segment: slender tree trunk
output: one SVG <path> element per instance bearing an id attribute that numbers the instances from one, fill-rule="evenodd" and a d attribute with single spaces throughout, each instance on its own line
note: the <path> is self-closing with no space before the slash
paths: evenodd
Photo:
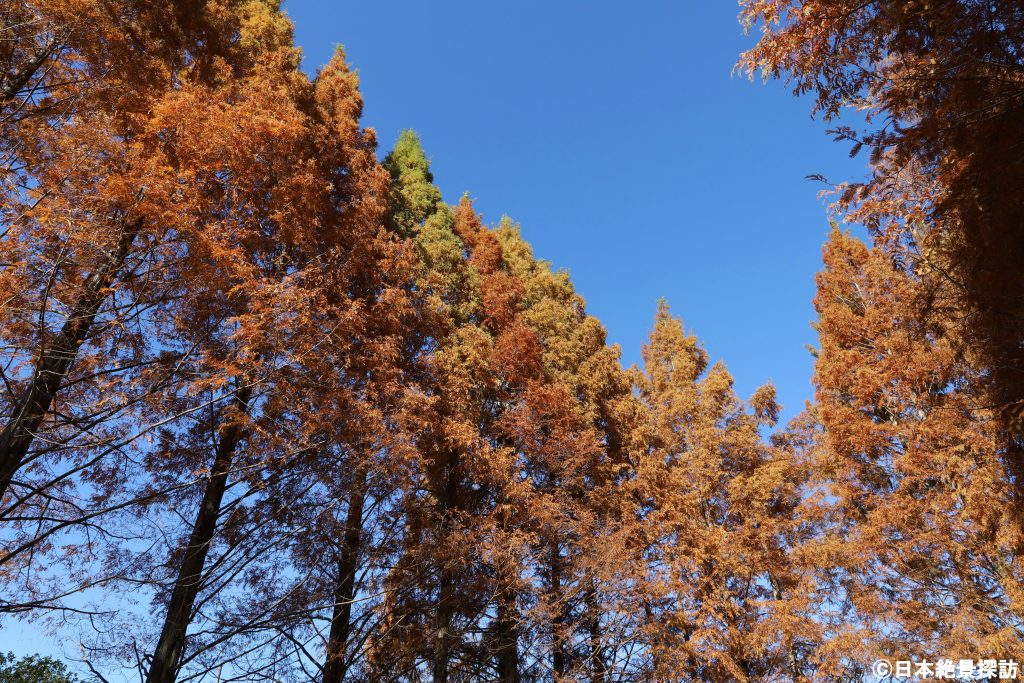
<path id="1" fill-rule="evenodd" d="M 791 635 L 787 646 L 789 671 L 791 679 L 796 682 L 805 680 L 801 668 L 799 656 L 792 636 Z M 783 600 L 784 595 L 781 587 L 775 579 L 769 576 L 769 584 L 771 587 L 773 599 L 780 602 Z"/>
<path id="2" fill-rule="evenodd" d="M 661 643 L 655 643 L 656 647 L 651 648 L 651 670 L 649 678 L 650 683 L 657 683 L 658 679 L 661 674 L 661 661 L 658 652 L 658 647 Z M 643 604 L 645 616 L 645 620 L 648 625 L 653 626 L 655 622 L 655 616 L 653 608 L 650 601 L 645 598 Z"/>
<path id="3" fill-rule="evenodd" d="M 147 683 L 174 683 L 184 647 L 187 628 L 191 620 L 193 607 L 201 585 L 204 566 L 215 532 L 223 497 L 227 487 L 228 477 L 237 448 L 243 436 L 243 432 L 237 421 L 237 414 L 246 412 L 252 388 L 245 385 L 235 393 L 229 410 L 225 411 L 213 465 L 171 596 L 160 636 L 146 679 Z"/>
<path id="4" fill-rule="evenodd" d="M 498 602 L 496 624 L 497 664 L 498 680 L 502 683 L 520 683 L 519 670 L 518 631 L 517 625 L 518 617 L 515 594 L 512 589 L 502 591 Z"/>
<path id="5" fill-rule="evenodd" d="M 440 556 L 437 560 L 440 564 L 438 594 L 433 626 L 434 634 L 433 660 L 432 665 L 433 683 L 447 683 L 449 674 L 449 666 L 451 643 L 451 622 L 453 611 L 453 577 L 449 565 L 451 558 Z M 439 497 L 440 521 L 440 530 L 443 538 L 450 531 L 450 512 L 455 505 L 458 487 L 457 454 L 447 453 L 444 472 L 443 488 Z"/>
<path id="6" fill-rule="evenodd" d="M 601 625 L 600 624 L 600 614 L 597 602 L 596 584 L 591 576 L 589 587 L 585 594 L 586 617 L 587 627 L 589 632 L 590 683 L 606 683 L 606 665 L 603 654 Z"/>
<path id="7" fill-rule="evenodd" d="M 554 615 L 552 639 L 553 644 L 552 667 L 556 681 L 561 681 L 566 673 L 565 632 L 565 613 L 564 596 L 562 595 L 561 578 L 562 571 L 560 554 L 558 544 L 554 543 L 551 548 L 549 561 L 550 567 L 551 596 L 554 601 L 553 607 L 557 610 Z"/>
<path id="8" fill-rule="evenodd" d="M 362 542 L 363 513 L 366 495 L 367 477 L 366 471 L 361 471 L 356 479 L 347 511 L 342 552 L 339 558 L 336 582 L 335 601 L 324 669 L 322 683 L 340 683 L 344 680 L 350 663 L 347 657 L 347 653 L 350 636 L 352 603 L 355 596 L 355 578 L 357 573 Z"/>
<path id="9" fill-rule="evenodd" d="M 520 683 L 519 629 L 519 612 L 516 586 L 522 573 L 519 559 L 514 555 L 507 560 L 498 562 L 494 568 L 494 573 L 496 584 L 496 612 L 494 626 L 494 642 L 496 658 L 496 669 L 500 683 Z M 507 533 L 514 533 L 518 522 L 513 519 L 505 492 L 500 487 L 496 493 L 496 500 L 499 504 L 497 519 L 499 527 Z M 509 440 L 503 440 L 503 445 L 515 447 Z"/>
<path id="10" fill-rule="evenodd" d="M 452 589 L 450 574 L 447 569 L 442 569 L 441 573 L 437 607 L 435 612 L 434 627 L 434 643 L 432 669 L 433 677 L 433 683 L 447 683 L 450 654 L 450 633 Z"/>
<path id="11" fill-rule="evenodd" d="M 129 225 L 122 225 L 121 234 L 114 252 L 87 280 L 83 291 L 73 306 L 70 315 L 58 335 L 49 344 L 44 338 L 40 356 L 28 386 L 13 408 L 12 413 L 0 435 L 0 500 L 4 496 L 13 478 L 24 462 L 39 427 L 50 408 L 56 394 L 63 384 L 69 371 L 93 325 L 97 314 L 115 277 L 124 264 L 132 244 L 141 227 L 141 219 Z"/>

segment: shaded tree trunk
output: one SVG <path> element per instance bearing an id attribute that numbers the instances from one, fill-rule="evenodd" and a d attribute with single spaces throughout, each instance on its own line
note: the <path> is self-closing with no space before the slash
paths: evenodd
<path id="1" fill-rule="evenodd" d="M 652 648 L 651 661 L 651 671 L 648 679 L 649 683 L 657 683 L 661 672 L 661 659 L 656 648 Z M 643 599 L 643 605 L 645 616 L 645 622 L 648 624 L 654 624 L 656 619 L 653 607 L 649 599 Z"/>
<path id="2" fill-rule="evenodd" d="M 606 683 L 606 664 L 604 660 L 603 649 L 601 642 L 602 637 L 599 608 L 597 602 L 596 586 L 594 580 L 590 578 L 590 585 L 585 594 L 586 620 L 589 637 L 590 683 Z"/>
<path id="3" fill-rule="evenodd" d="M 18 93 L 28 85 L 30 80 L 36 75 L 49 57 L 60 49 L 56 41 L 51 41 L 37 51 L 27 62 L 14 72 L 0 77 L 0 105 L 4 105 L 13 100 Z"/>
<path id="4" fill-rule="evenodd" d="M 12 413 L 0 436 L 0 500 L 4 496 L 13 478 L 22 465 L 34 440 L 37 431 L 53 402 L 94 323 L 96 315 L 108 295 L 108 289 L 124 264 L 132 244 L 141 227 L 141 220 L 137 220 L 130 225 L 123 225 L 118 243 L 113 253 L 86 281 L 84 290 L 73 306 L 69 317 L 56 337 L 48 345 L 45 339 L 41 342 L 42 349 L 31 379 L 23 395 L 13 408 Z"/>
<path id="5" fill-rule="evenodd" d="M 516 597 L 512 590 L 504 590 L 499 597 L 495 627 L 496 635 L 498 680 L 502 683 L 519 683 L 519 660 Z"/>
<path id="6" fill-rule="evenodd" d="M 171 596 L 159 640 L 146 679 L 146 683 L 174 683 L 184 648 L 187 629 L 192 617 L 192 612 L 202 581 L 202 574 L 211 543 L 215 533 L 223 496 L 227 487 L 228 477 L 238 445 L 243 437 L 243 432 L 237 421 L 237 413 L 245 413 L 252 392 L 251 387 L 245 386 L 237 390 L 224 417 L 213 465 Z"/>
<path id="7" fill-rule="evenodd" d="M 556 612 L 554 616 L 552 639 L 553 644 L 552 661 L 552 668 L 556 681 L 561 681 L 566 673 L 567 660 L 565 649 L 565 634 L 566 610 L 562 593 L 561 581 L 562 575 L 561 558 L 557 542 L 552 547 L 550 553 L 550 587 L 551 595 L 555 603 Z"/>
<path id="8" fill-rule="evenodd" d="M 446 568 L 441 573 L 437 604 L 434 621 L 434 643 L 432 669 L 434 683 L 447 683 L 450 654 L 450 639 L 452 584 L 450 573 Z"/>
<path id="9" fill-rule="evenodd" d="M 347 651 L 350 637 L 352 604 L 355 596 L 356 576 L 363 537 L 362 533 L 363 513 L 366 495 L 367 475 L 364 471 L 356 477 L 347 512 L 343 544 L 338 563 L 338 573 L 336 579 L 335 601 L 327 650 L 327 657 L 323 672 L 322 683 L 341 683 L 345 678 L 350 663 Z"/>
<path id="10" fill-rule="evenodd" d="M 434 636 L 433 661 L 432 665 L 433 683 L 448 683 L 451 642 L 451 623 L 453 612 L 453 577 L 449 565 L 451 558 L 441 557 L 437 559 L 441 564 L 439 575 L 438 595 L 433 624 Z M 439 508 L 441 516 L 440 524 L 442 535 L 446 535 L 450 526 L 449 513 L 455 505 L 458 487 L 457 454 L 447 453 L 444 473 L 443 488 L 439 497 Z"/>

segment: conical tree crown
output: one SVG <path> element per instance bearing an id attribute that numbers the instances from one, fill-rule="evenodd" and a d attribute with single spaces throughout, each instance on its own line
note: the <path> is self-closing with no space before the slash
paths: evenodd
<path id="1" fill-rule="evenodd" d="M 392 229 L 403 236 L 413 235 L 425 220 L 436 211 L 442 197 L 439 189 L 434 185 L 429 163 L 417 134 L 410 130 L 404 130 L 401 134 L 394 148 L 384 160 L 384 165 L 391 175 L 392 185 L 389 197 L 390 213 L 389 224 Z"/>

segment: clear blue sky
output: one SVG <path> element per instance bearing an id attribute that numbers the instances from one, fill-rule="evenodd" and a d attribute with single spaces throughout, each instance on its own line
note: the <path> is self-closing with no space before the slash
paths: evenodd
<path id="1" fill-rule="evenodd" d="M 731 72 L 737 57 L 756 37 L 742 35 L 736 2 L 637 1 L 626 3 L 591 0 L 492 2 L 462 0 L 350 2 L 346 1 L 286 0 L 308 71 L 315 72 L 340 42 L 360 74 L 366 105 L 363 123 L 376 129 L 384 152 L 404 127 L 420 133 L 446 200 L 455 201 L 467 190 L 488 223 L 506 214 L 518 221 L 537 255 L 569 270 L 590 311 L 606 323 L 611 341 L 622 345 L 624 363 L 639 362 L 639 349 L 649 331 L 658 298 L 665 297 L 716 359 L 724 359 L 744 396 L 769 378 L 776 383 L 789 418 L 811 397 L 811 358 L 804 346 L 813 343 L 813 281 L 828 228 L 825 205 L 817 196 L 822 186 L 804 178 L 814 172 L 836 180 L 862 177 L 865 165 L 824 134 L 825 124 L 810 119 L 810 101 L 794 98 L 780 82 L 753 82 Z"/>

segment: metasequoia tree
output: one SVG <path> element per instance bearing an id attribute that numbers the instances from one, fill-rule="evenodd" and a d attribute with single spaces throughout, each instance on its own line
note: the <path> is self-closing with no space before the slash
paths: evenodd
<path id="1" fill-rule="evenodd" d="M 396 513 L 403 520 L 394 567 L 385 579 L 380 628 L 369 640 L 367 665 L 373 676 L 402 681 L 424 667 L 436 681 L 447 680 L 453 669 L 463 665 L 464 637 L 480 600 L 480 590 L 473 584 L 476 550 L 473 545 L 471 520 L 478 498 L 467 473 L 467 459 L 482 446 L 477 427 L 483 386 L 487 381 L 483 355 L 489 342 L 480 322 L 477 272 L 456 229 L 457 215 L 439 202 L 440 194 L 432 187 L 425 157 L 414 135 L 405 134 L 385 163 L 392 170 L 391 226 L 411 236 L 417 259 L 415 283 L 418 322 L 408 341 L 409 357 L 408 390 L 395 417 L 400 429 L 409 435 L 416 454 L 405 466 L 406 484 Z"/>
<path id="2" fill-rule="evenodd" d="M 503 267 L 499 240 L 482 224 L 465 197 L 451 213 L 450 231 L 467 254 L 457 277 L 441 285 L 454 285 L 473 298 L 452 298 L 445 307 L 451 317 L 444 321 L 449 341 L 432 352 L 428 367 L 433 382 L 438 382 L 435 397 L 424 416 L 432 422 L 422 443 L 431 498 L 422 521 L 437 578 L 431 609 L 431 672 L 434 680 L 470 680 L 484 676 L 493 661 L 483 653 L 491 645 L 487 598 L 495 580 L 494 563 L 485 557 L 484 530 L 493 509 L 495 491 L 488 472 L 502 445 L 494 433 L 494 424 L 520 388 L 522 378 L 536 368 L 536 346 L 532 335 L 520 325 L 517 314 L 523 286 Z M 519 666 L 505 663 L 508 677 Z"/>
<path id="3" fill-rule="evenodd" d="M 248 2 L 195 3 L 191 2 L 150 3 L 134 0 L 121 0 L 99 3 L 62 0 L 11 0 L 0 7 L 0 29 L 4 38 L 0 52 L 0 128 L 3 132 L 2 141 L 4 180 L 12 186 L 18 182 L 5 174 L 27 170 L 17 160 L 32 144 L 23 134 L 34 126 L 59 127 L 72 122 L 72 116 L 112 112 L 115 105 L 125 116 L 169 84 L 167 80 L 190 70 L 190 77 L 204 78 L 213 59 L 229 50 L 233 39 L 230 14 Z M 28 119 L 40 118 L 26 129 Z"/>
<path id="4" fill-rule="evenodd" d="M 282 599 L 266 611 L 266 593 L 244 610 L 251 618 L 244 665 L 231 664 L 255 675 L 298 675 L 321 681 L 339 681 L 369 676 L 399 678 L 423 667 L 433 669 L 463 655 L 453 634 L 431 632 L 436 624 L 464 619 L 463 596 L 453 588 L 466 580 L 459 572 L 441 569 L 452 557 L 434 551 L 452 524 L 431 509 L 436 500 L 461 509 L 466 484 L 450 452 L 438 454 L 439 444 L 423 431 L 423 419 L 466 419 L 432 411 L 469 411 L 458 393 L 425 411 L 424 396 L 453 390 L 433 374 L 451 330 L 471 324 L 474 301 L 474 277 L 461 242 L 455 234 L 453 215 L 431 182 L 427 160 L 414 133 L 405 132 L 383 165 L 391 174 L 391 190 L 373 192 L 370 198 L 387 199 L 387 234 L 382 233 L 376 269 L 323 296 L 313 304 L 338 314 L 319 318 L 325 327 L 345 325 L 339 339 L 358 338 L 355 345 L 319 342 L 307 357 L 289 363 L 287 382 L 274 388 L 274 413 L 263 407 L 263 417 L 279 436 L 270 451 L 287 460 L 287 467 L 276 468 L 259 497 L 289 507 L 262 531 L 281 538 L 272 554 L 252 563 L 247 580 L 275 589 Z M 451 372 L 463 371 L 458 355 L 444 361 Z M 390 268 L 395 274 L 389 291 L 380 276 Z M 350 246 L 373 245 L 367 234 Z M 411 272 L 403 269 L 408 257 L 416 259 Z M 362 315 L 356 306 L 380 306 Z M 356 330 L 351 325 L 360 319 L 369 329 Z M 437 656 L 438 647 L 449 649 L 449 658 Z M 456 422 L 436 429 L 455 429 Z M 414 307 L 402 308 L 406 297 Z M 354 75 L 344 77 L 354 87 Z M 296 444 L 309 444 L 296 453 Z"/>
<path id="5" fill-rule="evenodd" d="M 369 598 L 380 590 L 387 578 L 386 566 L 397 557 L 403 508 L 402 493 L 409 493 L 403 481 L 418 452 L 403 451 L 397 442 L 373 449 L 383 460 L 371 458 L 356 469 L 347 496 L 343 551 L 334 575 L 334 610 L 331 617 L 322 678 L 323 683 L 341 683 L 351 671 L 363 676 L 369 669 L 364 654 L 373 650 L 382 636 L 380 622 L 390 620 L 385 608 L 394 602 Z M 438 287 L 437 276 L 444 277 L 463 257 L 451 238 L 447 207 L 441 201 L 441 192 L 433 184 L 428 161 L 416 133 L 404 130 L 383 163 L 391 179 L 388 197 L 387 226 L 395 235 L 407 239 L 414 257 L 412 295 L 418 315 L 405 321 L 404 337 L 391 366 L 415 374 L 419 356 L 438 321 L 427 310 L 439 305 L 438 295 L 459 296 L 451 287 Z M 390 415 L 402 410 L 406 388 L 396 379 L 387 405 Z M 398 430 L 403 446 L 415 441 L 415 437 Z M 393 430 L 401 421 L 386 416 L 382 422 Z M 450 249 L 443 255 L 445 241 Z"/>
<path id="6" fill-rule="evenodd" d="M 6 492 L 15 473 L 22 467 L 47 414 L 61 427 L 68 417 L 50 409 L 83 345 L 90 350 L 112 344 L 110 332 L 112 316 L 131 320 L 121 307 L 107 305 L 119 280 L 130 272 L 146 239 L 157 239 L 155 220 L 165 208 L 146 192 L 152 170 L 145 139 L 146 114 L 183 79 L 202 84 L 214 78 L 209 66 L 238 39 L 237 3 L 205 7 L 203 12 L 174 2 L 155 9 L 150 3 L 13 2 L 5 4 L 2 107 L 3 151 L 8 171 L 3 177 L 2 237 L 5 295 L 3 301 L 4 333 L 11 336 L 4 355 L 5 419 L 0 438 L 0 495 Z M 127 343 L 122 339 L 112 349 L 119 352 Z M 77 363 L 89 369 L 89 358 Z"/>
<path id="7" fill-rule="evenodd" d="M 825 671 L 853 661 L 863 664 L 881 656 L 900 659 L 951 657 L 983 659 L 1012 657 L 1024 638 L 1021 544 L 1011 486 L 1001 474 L 998 414 L 979 391 L 978 372 L 919 309 L 933 306 L 934 291 L 909 270 L 900 254 L 867 245 L 835 229 L 825 249 L 825 269 L 819 276 L 816 303 L 821 346 L 816 365 L 817 412 L 825 431 L 815 455 L 815 474 L 827 494 L 817 503 L 828 512 L 829 526 L 816 550 L 816 560 L 836 599 L 821 612 L 835 623 L 834 636 L 820 656 Z"/>
<path id="8" fill-rule="evenodd" d="M 553 272 L 549 264 L 536 260 L 516 226 L 507 219 L 490 231 L 471 221 L 456 224 L 477 265 L 487 328 L 495 334 L 490 364 L 493 385 L 481 423 L 481 434 L 490 447 L 486 458 L 474 463 L 472 473 L 485 495 L 478 524 L 484 574 L 491 597 L 485 611 L 484 674 L 505 682 L 524 680 L 609 680 L 635 674 L 636 646 L 631 640 L 631 616 L 622 609 L 624 547 L 622 482 L 628 479 L 636 405 L 629 379 L 619 363 L 619 350 L 607 345 L 602 325 L 587 312 L 565 272 Z M 472 217 L 462 205 L 456 217 Z"/>
<path id="9" fill-rule="evenodd" d="M 406 519 L 399 560 L 386 583 L 379 636 L 371 636 L 370 665 L 373 676 L 405 681 L 426 674 L 434 680 L 520 680 L 524 676 L 546 676 L 551 652 L 539 649 L 550 634 L 537 598 L 542 592 L 536 566 L 548 563 L 552 541 L 575 557 L 602 544 L 591 537 L 602 532 L 597 495 L 586 497 L 615 479 L 603 471 L 603 454 L 619 440 L 605 435 L 598 426 L 614 420 L 613 397 L 628 400 L 631 388 L 597 322 L 585 314 L 566 277 L 537 262 L 511 223 L 487 230 L 465 198 L 456 208 L 437 207 L 424 157 L 412 137 L 405 137 L 387 162 L 396 178 L 391 197 L 428 197 L 434 204 L 433 214 L 408 210 L 420 264 L 416 287 L 422 328 L 414 387 L 399 418 L 413 438 L 416 452 L 401 513 Z M 603 650 L 594 565 L 579 561 L 566 570 L 568 600 L 573 602 L 572 648 L 582 648 L 583 634 L 592 651 Z M 541 480 L 548 468 L 570 473 L 563 490 Z M 592 653 L 564 666 L 593 672 L 597 655 Z M 573 521 L 574 509 L 586 518 Z"/>
<path id="10" fill-rule="evenodd" d="M 936 291 L 943 305 L 917 312 L 942 322 L 942 333 L 954 340 L 977 368 L 986 370 L 971 379 L 987 387 L 986 403 L 999 409 L 1002 449 L 1013 479 L 1020 487 L 1022 460 L 1020 408 L 1024 395 L 1024 276 L 1018 264 L 1024 259 L 1024 232 L 1019 224 L 1024 204 L 1024 52 L 1024 14 L 1018 1 L 941 0 L 937 2 L 743 0 L 741 17 L 746 27 L 760 27 L 760 42 L 742 56 L 740 65 L 749 72 L 790 79 L 796 93 L 814 93 L 815 109 L 831 120 L 839 117 L 844 107 L 856 108 L 866 116 L 869 128 L 862 136 L 847 126 L 837 128 L 838 137 L 871 149 L 871 180 L 844 188 L 838 206 L 849 211 L 849 219 L 869 226 L 878 240 L 909 245 L 901 255 L 916 266 L 923 284 Z"/>
<path id="11" fill-rule="evenodd" d="M 142 302 L 130 301 L 128 311 L 139 318 L 136 352 L 153 356 L 174 373 L 144 372 L 100 386 L 146 388 L 142 398 L 132 397 L 132 411 L 102 416 L 100 427 L 117 430 L 118 442 L 77 448 L 91 460 L 72 463 L 103 502 L 87 513 L 90 520 L 114 507 L 153 521 L 132 543 L 125 542 L 108 563 L 117 585 L 155 585 L 161 619 L 153 655 L 142 663 L 149 681 L 171 681 L 184 666 L 206 667 L 205 657 L 243 631 L 265 628 L 274 601 L 240 619 L 228 600 L 255 561 L 274 547 L 272 519 L 286 513 L 291 500 L 271 498 L 307 471 L 310 449 L 337 450 L 357 437 L 337 432 L 355 425 L 372 434 L 362 415 L 371 398 L 351 381 L 368 367 L 383 368 L 398 351 L 385 337 L 401 317 L 404 282 L 402 257 L 384 228 L 387 173 L 376 160 L 374 136 L 358 127 L 361 104 L 356 81 L 339 53 L 312 85 L 300 71 L 289 27 L 274 2 L 248 2 L 237 8 L 210 8 L 226 14 L 234 41 L 224 56 L 214 56 L 207 81 L 178 82 L 138 117 L 129 144 L 113 139 L 138 157 L 134 186 L 118 174 L 112 181 L 104 169 L 82 168 L 134 198 L 147 233 L 143 258 L 163 269 L 134 279 Z M 104 517 L 101 528 L 125 540 L 125 528 Z M 95 285 L 105 297 L 117 283 L 109 278 Z M 69 138 L 69 130 L 49 132 L 60 143 Z M 187 638 L 191 622 L 201 621 L 201 631 Z M 107 363 L 110 348 L 98 348 L 97 357 Z M 333 387 L 323 401 L 318 394 L 325 383 Z M 157 540 L 140 552 L 139 543 L 146 537 Z M 122 246 L 144 240 L 123 235 Z M 67 445 L 66 437 L 46 442 Z"/>
<path id="12" fill-rule="evenodd" d="M 191 222 L 183 177 L 168 170 L 160 151 L 167 114 L 185 98 L 251 69 L 259 38 L 242 24 L 262 3 L 142 3 L 8 2 L 4 46 L 10 97 L 3 102 L 3 150 L 8 163 L 0 212 L 0 277 L 4 293 L 0 301 L 2 431 L 0 435 L 0 517 L 3 521 L 4 549 L 0 563 L 6 576 L 3 608 L 55 607 L 57 596 L 91 584 L 95 576 L 76 583 L 61 578 L 52 592 L 45 589 L 45 574 L 26 575 L 58 541 L 57 535 L 70 529 L 92 536 L 75 551 L 51 555 L 78 565 L 86 554 L 96 556 L 94 542 L 107 533 L 102 512 L 129 506 L 127 498 L 112 500 L 108 491 L 126 492 L 108 477 L 131 477 L 137 470 L 129 464 L 131 444 L 146 432 L 142 404 L 181 371 L 194 348 L 186 346 L 184 355 L 171 352 L 159 343 L 154 326 L 159 310 L 179 293 L 179 245 L 203 225 Z"/>
<path id="13" fill-rule="evenodd" d="M 412 130 L 405 130 L 400 135 L 393 149 L 382 162 L 392 178 L 389 194 L 388 224 L 393 231 L 403 236 L 414 236 L 426 220 L 439 210 L 442 198 L 440 190 L 434 185 L 429 163 L 418 136 Z"/>
<path id="14" fill-rule="evenodd" d="M 412 436 L 397 428 L 406 390 L 400 373 L 411 373 L 424 343 L 422 310 L 411 309 L 403 317 L 394 297 L 387 300 L 391 311 L 382 311 L 371 319 L 396 323 L 390 329 L 381 324 L 373 354 L 347 354 L 325 359 L 328 366 L 318 371 L 317 391 L 325 392 L 324 379 L 345 368 L 338 385 L 326 391 L 322 401 L 334 395 L 359 397 L 361 409 L 331 410 L 321 426 L 325 446 L 310 450 L 310 466 L 316 473 L 316 492 L 301 498 L 298 514 L 287 525 L 298 530 L 291 560 L 302 578 L 285 603 L 287 637 L 279 645 L 279 651 L 297 659 L 306 675 L 324 683 L 336 683 L 369 674 L 365 655 L 381 637 L 379 621 L 387 618 L 386 601 L 379 596 L 389 563 L 394 561 L 401 534 L 403 493 L 408 493 L 405 481 L 416 455 L 407 446 Z M 406 256 L 420 255 L 406 285 L 416 293 L 409 299 L 422 308 L 435 292 L 426 279 L 447 266 L 431 258 L 431 232 L 436 229 L 439 211 L 446 213 L 439 190 L 432 185 L 428 162 L 416 134 L 405 130 L 383 164 L 391 176 L 386 225 L 395 235 L 407 238 L 423 233 L 416 241 L 406 240 Z M 462 260 L 461 250 L 456 249 L 447 256 L 454 264 Z"/>
<path id="15" fill-rule="evenodd" d="M 627 615 L 620 612 L 622 567 L 626 559 L 622 529 L 622 484 L 629 476 L 635 409 L 630 380 L 620 364 L 618 349 L 607 345 L 603 326 L 589 315 L 565 272 L 554 272 L 548 263 L 537 261 L 515 225 L 505 219 L 496 231 L 506 265 L 524 285 L 521 319 L 539 343 L 538 371 L 529 376 L 518 398 L 497 425 L 506 454 L 496 480 L 499 509 L 510 511 L 495 519 L 493 552 L 515 548 L 520 557 L 505 557 L 504 566 L 514 568 L 515 576 L 503 579 L 517 589 L 499 597 L 496 611 L 507 610 L 517 623 L 517 635 L 524 643 L 520 667 L 529 680 L 605 680 L 624 676 L 634 665 Z"/>
<path id="16" fill-rule="evenodd" d="M 374 133 L 359 126 L 363 98 L 340 50 L 312 81 L 301 72 L 290 24 L 275 0 L 218 0 L 159 3 L 13 0 L 0 9 L 0 154 L 3 158 L 0 265 L 0 519 L 2 608 L 38 616 L 45 608 L 85 612 L 94 635 L 83 643 L 89 665 L 132 664 L 149 683 L 201 678 L 344 681 L 622 681 L 810 679 L 827 670 L 819 652 L 841 652 L 880 611 L 872 596 L 884 585 L 852 554 L 890 548 L 846 540 L 863 528 L 846 506 L 849 491 L 808 496 L 805 456 L 814 452 L 821 492 L 857 457 L 853 441 L 811 447 L 812 419 L 765 441 L 779 410 L 770 386 L 741 403 L 729 377 L 661 307 L 640 371 L 627 372 L 566 274 L 537 259 L 511 220 L 488 228 L 466 197 L 455 207 L 444 204 L 417 136 L 407 131 L 380 163 Z M 991 574 L 940 586 L 971 604 L 985 600 L 1016 611 L 1015 565 L 997 551 Z M 947 620 L 949 600 L 934 602 L 936 630 L 981 633 L 987 650 L 1009 652 L 1018 626 L 978 627 L 963 610 Z M 934 329 L 926 343 L 951 354 L 948 387 L 982 384 Z M 827 607 L 822 591 L 838 587 L 856 624 L 808 616 Z M 839 439 L 837 411 L 850 396 L 827 396 L 822 352 L 822 421 Z M 991 517 L 968 517 L 990 530 L 1006 491 L 979 476 Z M 916 602 L 883 633 L 923 633 Z M 967 299 L 950 294 L 927 302 L 950 311 Z M 947 562 L 964 576 L 975 565 L 952 555 Z M 822 308 L 823 341 L 830 338 L 832 309 Z M 974 527 L 943 528 L 958 541 Z"/>
<path id="17" fill-rule="evenodd" d="M 695 680 L 708 681 L 807 680 L 802 661 L 807 653 L 800 650 L 809 627 L 802 623 L 799 595 L 805 577 L 789 556 L 800 539 L 795 513 L 801 500 L 806 471 L 790 444 L 780 437 L 774 445 L 763 442 L 758 430 L 774 425 L 779 410 L 771 384 L 758 389 L 747 406 L 735 396 L 732 378 L 721 363 L 709 367 L 708 355 L 662 302 L 649 340 L 643 349 L 644 372 L 637 378 L 639 393 L 649 419 L 648 448 L 638 464 L 633 488 L 639 508 L 636 535 L 639 591 L 635 606 L 645 614 L 644 633 L 651 676 L 658 681 Z"/>
<path id="18" fill-rule="evenodd" d="M 181 665 L 187 627 L 200 592 L 226 563 L 223 553 L 204 575 L 204 561 L 220 535 L 227 554 L 237 547 L 231 527 L 218 534 L 218 520 L 253 522 L 238 504 L 247 488 L 260 490 L 262 468 L 295 467 L 293 453 L 324 454 L 323 439 L 334 449 L 374 447 L 377 425 L 365 418 L 373 399 L 361 378 L 371 372 L 378 383 L 385 374 L 374 369 L 398 354 L 388 336 L 400 323 L 404 281 L 396 272 L 400 260 L 384 227 L 387 174 L 376 160 L 374 135 L 358 127 L 362 101 L 340 51 L 318 76 L 310 94 L 308 81 L 298 72 L 297 54 L 290 44 L 290 30 L 270 22 L 271 30 L 285 33 L 278 48 L 276 34 L 259 37 L 264 54 L 251 79 L 244 79 L 223 93 L 233 114 L 225 115 L 214 99 L 209 125 L 228 124 L 224 143 L 241 143 L 233 135 L 251 119 L 255 129 L 246 135 L 247 146 L 216 150 L 213 179 L 227 177 L 234 191 L 210 255 L 222 260 L 204 275 L 220 286 L 192 303 L 214 331 L 209 357 L 217 369 L 227 367 L 229 384 L 214 379 L 215 390 L 230 399 L 211 415 L 213 427 L 200 420 L 167 451 L 208 459 L 209 475 L 173 585 L 166 618 L 147 679 L 170 682 Z M 224 159 L 257 164 L 236 169 L 224 164 Z M 364 465 L 353 456 L 344 462 L 358 473 Z M 280 430 L 282 414 L 287 414 L 294 429 Z M 354 515 L 361 504 L 350 498 L 349 512 Z M 272 500 L 270 509 L 281 509 L 287 500 Z M 229 486 L 238 487 L 229 502 L 224 496 Z M 188 331 L 192 329 L 192 310 L 185 310 Z M 217 139 L 215 128 L 200 139 Z M 329 457 L 314 466 L 328 467 Z"/>

